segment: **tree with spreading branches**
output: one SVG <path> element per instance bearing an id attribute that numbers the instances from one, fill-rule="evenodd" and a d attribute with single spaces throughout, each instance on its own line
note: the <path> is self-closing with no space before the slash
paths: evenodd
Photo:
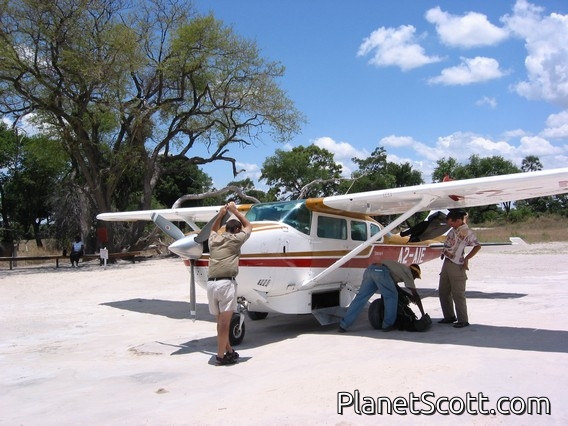
<path id="1" fill-rule="evenodd" d="M 227 162 L 236 177 L 238 170 L 230 149 L 235 145 L 248 146 L 259 143 L 288 141 L 299 130 L 304 118 L 276 82 L 285 73 L 282 64 L 262 58 L 255 43 L 241 38 L 211 15 L 201 16 L 184 0 L 144 0 L 132 3 L 125 0 L 0 0 L 0 112 L 17 123 L 24 118 L 31 119 L 48 135 L 61 142 L 76 172 L 75 188 L 88 202 L 81 213 L 82 234 L 89 233 L 95 213 L 115 210 L 117 205 L 143 210 L 151 207 L 154 190 L 161 176 L 160 157 L 186 156 L 192 164 L 201 165 L 217 161 Z M 131 235 L 133 240 L 142 231 L 141 227 Z"/>

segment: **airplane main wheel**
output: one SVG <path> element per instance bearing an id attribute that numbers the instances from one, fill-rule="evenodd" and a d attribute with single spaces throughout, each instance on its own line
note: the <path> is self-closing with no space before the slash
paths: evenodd
<path id="1" fill-rule="evenodd" d="M 373 301 L 369 307 L 368 312 L 368 318 L 370 323 L 374 329 L 382 329 L 382 325 L 384 316 L 384 302 L 382 298 L 378 298 Z"/>
<path id="2" fill-rule="evenodd" d="M 247 314 L 250 319 L 254 321 L 257 320 L 261 320 L 266 318 L 268 314 L 267 312 L 261 312 L 251 311 L 247 311 Z"/>
<path id="3" fill-rule="evenodd" d="M 235 314 L 232 318 L 230 323 L 229 336 L 229 341 L 232 346 L 237 346 L 243 341 L 245 334 L 245 325 L 244 321 L 241 327 L 240 322 L 240 314 Z"/>

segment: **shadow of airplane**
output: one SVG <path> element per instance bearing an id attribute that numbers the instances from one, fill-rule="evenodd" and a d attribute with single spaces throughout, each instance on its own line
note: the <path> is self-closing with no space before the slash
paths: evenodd
<path id="1" fill-rule="evenodd" d="M 237 346 L 238 350 L 245 350 L 289 339 L 293 339 L 301 335 L 310 334 L 326 334 L 330 332 L 330 327 L 322 327 L 311 314 L 296 315 L 270 314 L 267 318 L 262 320 L 254 321 L 246 319 L 245 324 L 246 333 L 243 342 Z M 195 339 L 179 344 L 169 344 L 162 342 L 157 343 L 178 349 L 170 354 L 172 355 L 182 355 L 196 352 L 209 353 L 216 348 L 217 343 L 216 336 L 212 336 L 207 338 Z"/>
<path id="2" fill-rule="evenodd" d="M 133 299 L 121 301 L 102 303 L 101 305 L 109 306 L 114 308 L 126 310 L 134 312 L 163 316 L 174 319 L 193 319 L 190 315 L 190 305 L 188 302 L 137 298 L 139 299 Z M 200 303 L 196 303 L 196 318 L 199 320 L 215 322 L 215 318 L 210 314 L 208 304 Z"/>
<path id="3" fill-rule="evenodd" d="M 375 335 L 378 333 L 361 333 L 373 337 L 385 338 L 390 340 L 411 341 L 416 343 L 437 344 L 447 344 L 467 346 L 528 351 L 547 352 L 568 353 L 568 331 L 560 330 L 550 330 L 504 326 L 496 326 L 481 324 L 473 324 L 464 329 L 456 329 L 446 324 L 433 324 L 432 328 L 425 333 L 411 332 L 381 333 L 389 336 Z"/>
<path id="4" fill-rule="evenodd" d="M 522 298 L 528 295 L 525 293 L 497 292 L 468 291 L 466 291 L 466 298 L 477 299 L 513 299 Z M 438 297 L 438 288 L 417 288 L 418 293 L 422 299 L 430 297 Z"/>
<path id="5" fill-rule="evenodd" d="M 174 319 L 191 319 L 189 302 L 154 299 L 137 298 L 128 300 L 102 303 L 104 305 L 135 312 L 165 316 Z M 527 296 L 527 294 L 519 293 L 492 292 L 470 291 L 466 291 L 466 298 L 485 299 L 508 299 L 521 298 Z M 213 316 L 209 312 L 207 304 L 201 303 L 196 303 L 196 315 L 198 320 L 214 321 Z M 437 289 L 428 289 L 422 288 L 417 290 L 422 298 L 433 297 L 438 297 Z"/>
<path id="6" fill-rule="evenodd" d="M 469 327 L 458 330 L 444 324 L 437 324 L 435 319 L 431 328 L 425 332 L 396 331 L 387 333 L 374 329 L 368 324 L 366 308 L 360 315 L 353 328 L 346 334 L 337 334 L 338 340 L 348 336 L 365 337 L 384 340 L 396 340 L 427 344 L 445 344 L 529 351 L 568 353 L 568 331 L 473 324 Z M 295 315 L 270 314 L 266 319 L 257 321 L 245 319 L 246 336 L 238 347 L 245 350 L 308 334 L 316 335 L 337 333 L 337 325 L 321 326 L 312 314 Z M 165 316 L 174 319 L 190 319 L 188 302 L 148 299 L 133 299 L 128 300 L 104 303 L 101 305 L 143 313 Z M 180 355 L 197 352 L 212 354 L 216 347 L 216 335 L 204 338 L 191 340 L 181 343 L 155 342 L 161 346 L 175 349 L 170 355 Z M 200 303 L 196 305 L 197 321 L 215 322 L 215 318 L 209 313 L 207 304 Z M 473 297 L 494 298 L 517 298 L 525 295 L 514 293 L 491 293 L 475 292 Z"/>

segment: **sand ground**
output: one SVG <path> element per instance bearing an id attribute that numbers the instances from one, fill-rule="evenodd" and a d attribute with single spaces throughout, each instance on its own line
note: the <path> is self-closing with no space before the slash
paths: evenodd
<path id="1" fill-rule="evenodd" d="M 154 259 L 135 264 L 123 262 L 103 268 L 93 261 L 78 268 L 42 266 L 0 270 L 0 425 L 317 425 L 416 424 L 473 424 L 477 425 L 568 424 L 568 243 L 486 247 L 471 261 L 467 293 L 471 326 L 460 330 L 436 323 L 424 334 L 399 331 L 387 333 L 371 329 L 364 312 L 348 334 L 338 334 L 335 326 L 320 326 L 312 316 L 269 315 L 264 321 L 246 321 L 246 338 L 237 349 L 242 357 L 238 365 L 218 368 L 211 363 L 216 349 L 215 324 L 208 312 L 205 291 L 197 289 L 197 321 L 189 319 L 188 289 L 189 275 L 180 260 Z M 436 288 L 441 261 L 433 261 L 423 265 L 423 280 L 417 282 L 426 310 L 436 322 L 441 316 Z M 397 402 L 398 414 L 377 414 L 376 400 L 388 398 Z M 550 403 L 550 414 L 520 413 L 531 403 L 529 397 L 537 397 L 540 404 Z M 512 399 L 515 414 L 491 414 L 501 397 L 501 409 L 508 409 Z M 436 405 L 450 414 L 411 414 L 419 409 L 432 411 Z M 487 414 L 471 415 L 474 409 Z"/>

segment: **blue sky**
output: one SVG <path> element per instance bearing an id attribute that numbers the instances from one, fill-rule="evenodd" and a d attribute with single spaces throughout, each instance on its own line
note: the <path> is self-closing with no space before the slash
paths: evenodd
<path id="1" fill-rule="evenodd" d="M 385 147 L 390 161 L 410 162 L 428 183 L 437 159 L 452 157 L 463 163 L 474 153 L 482 157 L 500 155 L 519 166 L 526 155 L 537 155 L 546 169 L 568 166 L 568 2 L 564 0 L 480 0 L 476 1 L 384 0 L 194 0 L 194 5 L 201 14 L 211 12 L 241 36 L 256 41 L 264 58 L 281 62 L 286 68 L 285 76 L 278 82 L 309 122 L 287 146 L 269 141 L 251 148 L 231 148 L 231 155 L 237 159 L 238 167 L 246 170 L 236 179 L 252 178 L 260 189 L 265 187 L 258 179 L 263 161 L 277 150 L 315 144 L 334 153 L 335 161 L 342 164 L 347 177 L 353 169 L 352 157 L 364 158 L 379 146 Z M 233 179 L 230 166 L 221 163 L 203 167 L 219 189 Z"/>

